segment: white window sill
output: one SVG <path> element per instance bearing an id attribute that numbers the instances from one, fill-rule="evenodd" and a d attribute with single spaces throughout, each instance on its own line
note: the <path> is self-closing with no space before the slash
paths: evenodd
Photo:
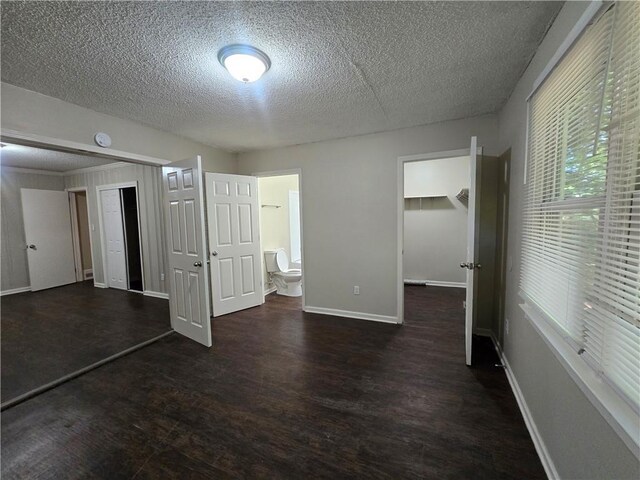
<path id="1" fill-rule="evenodd" d="M 528 319 L 581 390 L 602 415 L 636 457 L 640 460 L 640 415 L 592 368 L 586 362 L 573 348 L 570 344 L 536 307 L 527 302 L 526 295 L 520 294 L 525 300 L 520 306 Z"/>

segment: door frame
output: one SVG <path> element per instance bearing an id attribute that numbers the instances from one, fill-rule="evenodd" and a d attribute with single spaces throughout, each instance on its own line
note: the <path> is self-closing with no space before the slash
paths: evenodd
<path id="1" fill-rule="evenodd" d="M 142 291 L 132 290 L 129 288 L 128 267 L 128 260 L 127 263 L 127 291 L 144 294 L 146 285 L 145 270 L 145 261 L 143 251 L 143 246 L 141 233 L 140 210 L 140 199 L 137 180 L 101 185 L 96 186 L 96 197 L 98 214 L 99 228 L 99 232 L 101 243 L 101 253 L 102 259 L 104 280 L 105 280 L 103 288 L 108 288 L 106 283 L 107 261 L 106 251 L 104 247 L 105 243 L 105 234 L 102 214 L 101 191 L 125 188 L 130 188 L 132 187 L 136 189 L 136 202 L 138 225 L 138 233 L 140 248 L 140 255 L 142 279 L 143 287 Z M 95 273 L 94 276 L 94 285 L 99 286 L 95 284 Z"/>
<path id="2" fill-rule="evenodd" d="M 404 239 L 404 169 L 405 163 L 458 157 L 470 155 L 470 148 L 444 151 L 411 155 L 398 156 L 397 161 L 397 323 L 404 324 L 404 266 L 403 261 Z M 478 154 L 482 153 L 481 147 L 476 149 Z"/>
<path id="3" fill-rule="evenodd" d="M 88 187 L 71 187 L 64 190 L 68 192 L 70 200 L 70 207 L 72 231 L 74 251 L 74 256 L 76 264 L 76 280 L 78 277 L 78 270 L 82 278 L 78 281 L 84 281 L 84 269 L 82 268 L 82 264 L 80 246 L 80 235 L 77 218 L 77 201 L 76 192 L 85 192 L 86 196 L 88 222 L 89 226 L 89 231 L 90 251 L 93 273 L 93 265 L 95 264 L 93 248 L 93 234 L 91 226 L 91 212 L 88 191 Z M 95 276 L 92 274 L 95 286 Z"/>
<path id="4" fill-rule="evenodd" d="M 303 192 L 302 172 L 301 168 L 288 169 L 255 172 L 250 175 L 259 178 L 293 175 L 297 175 L 298 177 L 299 204 L 300 212 L 300 232 L 301 254 L 302 295 L 302 310 L 306 311 L 306 294 L 307 286 L 304 281 L 305 275 L 305 265 L 304 226 L 303 197 L 302 190 Z M 259 224 L 261 229 L 262 224 L 261 211 L 261 205 L 259 211 Z M 262 232 L 260 233 L 261 242 L 260 246 L 261 252 L 263 251 L 262 242 Z M 258 183 L 258 197 L 260 200 L 259 185 L 259 180 Z M 263 295 L 267 286 L 263 285 Z M 261 260 L 261 265 L 264 265 L 264 257 Z"/>

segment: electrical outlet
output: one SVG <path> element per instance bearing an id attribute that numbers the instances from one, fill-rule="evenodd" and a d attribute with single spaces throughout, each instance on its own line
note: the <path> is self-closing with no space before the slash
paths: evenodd
<path id="1" fill-rule="evenodd" d="M 360 287 L 358 286 L 354 286 L 354 287 L 353 291 L 354 295 L 359 295 L 360 293 Z"/>
<path id="2" fill-rule="evenodd" d="M 509 334 L 509 330 L 510 322 L 508 318 L 505 318 L 505 332 L 508 336 Z"/>
<path id="3" fill-rule="evenodd" d="M 165 274 L 163 273 L 161 273 L 160 278 L 161 281 L 164 281 L 165 279 Z"/>

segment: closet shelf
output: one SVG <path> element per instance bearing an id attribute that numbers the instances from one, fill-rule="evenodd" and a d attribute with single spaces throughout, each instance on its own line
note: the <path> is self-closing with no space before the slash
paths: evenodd
<path id="1" fill-rule="evenodd" d="M 422 195 L 410 196 L 406 196 L 403 198 L 408 199 L 412 199 L 431 198 L 445 198 L 448 196 L 445 194 L 437 194 L 435 195 Z"/>

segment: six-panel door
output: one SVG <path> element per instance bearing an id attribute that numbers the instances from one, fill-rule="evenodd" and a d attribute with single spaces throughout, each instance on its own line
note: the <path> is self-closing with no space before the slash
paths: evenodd
<path id="1" fill-rule="evenodd" d="M 213 312 L 214 317 L 262 304 L 264 300 L 262 289 L 262 270 L 258 215 L 257 181 L 255 177 L 237 175 L 205 173 L 211 275 Z"/>

